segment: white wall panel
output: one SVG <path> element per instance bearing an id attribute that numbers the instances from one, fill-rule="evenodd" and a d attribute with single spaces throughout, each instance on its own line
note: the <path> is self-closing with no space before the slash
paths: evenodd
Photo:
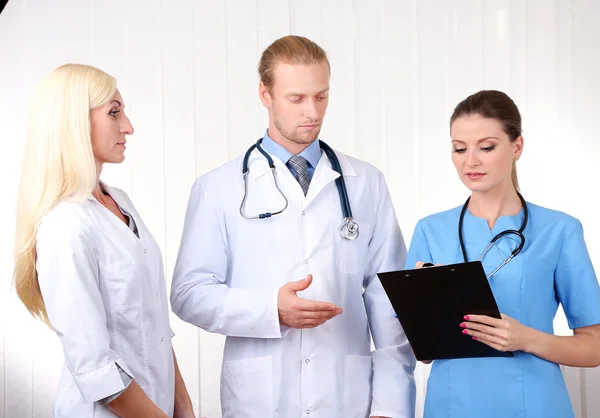
<path id="1" fill-rule="evenodd" d="M 22 339 L 14 338 L 20 320 L 29 321 L 17 304 L 12 293 L 12 257 L 15 216 L 13 203 L 17 190 L 22 150 L 20 144 L 26 122 L 27 97 L 23 93 L 26 83 L 24 46 L 26 35 L 24 30 L 20 30 L 25 24 L 24 14 L 21 10 L 25 5 L 10 2 L 0 16 L 0 44 L 4 44 L 6 39 L 12 41 L 2 46 L 2 52 L 13 59 L 0 59 L 0 116 L 0 137 L 4 143 L 3 150 L 11 157 L 5 158 L 0 166 L 0 176 L 4 179 L 12 179 L 4 182 L 4 195 L 9 196 L 0 215 L 0 280 L 0 331 L 2 335 L 0 339 L 0 418 L 6 417 L 6 411 L 18 407 L 18 401 L 12 400 L 10 396 L 19 396 L 12 388 L 15 383 L 26 387 L 25 395 L 22 399 L 25 405 L 22 409 L 25 416 L 30 416 L 32 407 L 30 395 L 32 382 L 27 378 L 31 373 L 31 362 L 19 347 L 25 343 Z M 23 371 L 19 372 L 17 367 L 23 367 Z"/>
<path id="2" fill-rule="evenodd" d="M 449 157 L 450 152 L 448 121 L 449 116 L 448 105 L 448 78 L 450 46 L 451 41 L 449 16 L 452 11 L 453 3 L 434 0 L 417 1 L 417 62 L 418 68 L 416 97 L 418 136 L 416 140 L 418 169 L 416 178 L 411 179 L 419 186 L 419 216 L 422 217 L 424 213 L 434 213 L 460 202 L 466 194 L 465 190 L 457 193 L 457 182 L 451 182 L 439 188 L 440 178 L 454 178 L 454 170 Z M 436 198 L 431 198 L 434 193 Z"/>
<path id="3" fill-rule="evenodd" d="M 383 28 L 382 45 L 384 52 L 382 63 L 382 76 L 385 96 L 383 116 L 383 125 L 386 141 L 386 178 L 399 222 L 404 225 L 403 232 L 405 240 L 408 246 L 412 233 L 412 228 L 420 218 L 419 209 L 419 185 L 411 179 L 417 178 L 419 166 L 418 159 L 418 125 L 417 110 L 418 70 L 417 47 L 418 42 L 417 29 L 417 0 L 385 0 L 382 23 Z"/>
<path id="4" fill-rule="evenodd" d="M 226 19 L 227 83 L 228 87 L 227 91 L 228 139 L 228 156 L 231 158 L 243 152 L 263 134 L 265 128 L 260 125 L 260 112 L 263 106 L 258 99 L 258 79 L 257 70 L 259 49 L 258 42 L 257 0 L 225 0 Z"/>
<path id="5" fill-rule="evenodd" d="M 333 147 L 354 156 L 356 141 L 356 131 L 353 122 L 355 118 L 355 92 L 353 88 L 355 76 L 355 68 L 356 18 L 353 1 L 343 0 L 332 0 L 325 2 L 320 2 L 322 20 L 320 45 L 326 50 L 331 65 L 332 77 L 330 83 L 329 105 L 321 134 L 322 139 Z"/>
<path id="6" fill-rule="evenodd" d="M 128 67 L 128 61 L 131 54 L 135 53 L 128 44 L 128 39 L 126 35 L 128 18 L 127 14 L 122 12 L 114 13 L 118 10 L 123 12 L 124 2 L 120 0 L 104 0 L 100 1 L 92 1 L 93 7 L 90 25 L 94 31 L 94 44 L 87 47 L 94 51 L 93 59 L 89 64 L 97 66 L 117 78 L 117 84 L 125 103 L 125 111 L 128 116 L 131 108 L 130 102 L 131 98 L 128 79 L 129 74 Z M 103 179 L 109 184 L 117 186 L 130 193 L 132 189 L 132 171 L 130 154 L 128 153 L 124 162 L 120 164 L 106 165 L 103 170 Z M 142 138 L 141 136 L 131 137 L 128 147 Z M 134 118 L 133 123 L 134 129 L 138 127 L 138 120 Z M 130 76 L 135 77 L 135 73 Z"/>
<path id="7" fill-rule="evenodd" d="M 230 134 L 228 104 L 231 87 L 228 82 L 227 70 L 228 64 L 227 20 L 225 3 L 208 0 L 193 3 L 194 13 L 194 80 L 194 119 L 195 123 L 194 152 L 196 161 L 195 168 L 195 177 L 200 175 L 230 159 L 228 139 Z M 199 400 L 202 416 L 220 416 L 219 387 L 220 363 L 222 358 L 223 336 L 199 331 L 199 363 L 197 368 L 200 389 Z M 248 141 L 259 135 L 249 128 Z M 189 198 L 189 189 L 185 195 Z"/>
<path id="8" fill-rule="evenodd" d="M 163 254 L 168 289 L 169 289 L 179 247 L 188 195 L 195 176 L 196 161 L 194 152 L 195 146 L 196 129 L 194 117 L 194 105 L 196 101 L 194 86 L 194 17 L 192 0 L 184 0 L 176 2 L 161 1 L 160 10 L 161 21 L 160 36 L 163 43 L 161 59 L 161 85 L 163 132 L 163 149 L 162 156 L 164 163 L 165 250 Z M 200 410 L 199 351 L 199 333 L 197 328 L 180 320 L 172 313 L 171 323 L 176 336 L 173 341 L 178 363 L 197 414 Z"/>
<path id="9" fill-rule="evenodd" d="M 289 8 L 290 12 L 289 16 L 290 34 L 301 35 L 309 38 L 321 44 L 322 30 L 322 26 L 330 24 L 337 25 L 333 19 L 333 16 L 328 16 L 328 20 L 322 13 L 322 5 L 324 2 L 317 0 L 289 0 Z"/>
<path id="10" fill-rule="evenodd" d="M 481 88 L 491 88 L 508 92 L 510 95 L 511 83 L 511 53 L 510 0 L 485 0 L 481 2 L 481 18 L 479 19 L 475 15 L 475 21 L 479 23 L 481 30 L 481 37 L 482 43 L 479 45 L 481 53 L 481 72 L 480 76 Z"/>
<path id="11" fill-rule="evenodd" d="M 383 120 L 385 98 L 383 80 L 383 58 L 385 53 L 382 42 L 383 28 L 382 22 L 384 1 L 380 0 L 355 0 L 355 9 L 356 23 L 354 66 L 354 89 L 355 99 L 354 103 L 355 115 L 354 121 L 355 133 L 355 153 L 361 155 L 363 159 L 383 169 L 382 165 L 385 153 L 385 136 Z"/>

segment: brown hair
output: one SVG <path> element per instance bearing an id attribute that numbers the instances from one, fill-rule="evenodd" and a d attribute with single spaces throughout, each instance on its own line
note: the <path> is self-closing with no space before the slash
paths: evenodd
<path id="1" fill-rule="evenodd" d="M 450 119 L 450 126 L 458 118 L 465 115 L 478 114 L 486 118 L 494 119 L 498 121 L 502 124 L 503 130 L 508 136 L 510 141 L 515 141 L 518 137 L 522 135 L 522 120 L 521 115 L 514 101 L 507 95 L 503 92 L 494 90 L 482 90 L 468 97 L 462 101 L 456 106 Z M 518 179 L 515 160 L 513 164 L 511 176 L 513 185 L 518 192 L 519 189 Z"/>
<path id="2" fill-rule="evenodd" d="M 325 61 L 330 69 L 330 65 L 325 51 L 318 45 L 307 38 L 300 36 L 290 35 L 278 39 L 268 46 L 263 53 L 259 62 L 258 71 L 260 79 L 270 92 L 272 88 L 274 80 L 274 71 L 278 63 L 283 62 L 289 64 L 310 64 L 319 63 Z"/>

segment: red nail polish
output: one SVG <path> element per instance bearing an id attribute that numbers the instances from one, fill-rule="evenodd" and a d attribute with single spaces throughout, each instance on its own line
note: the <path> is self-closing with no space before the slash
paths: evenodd
<path id="1" fill-rule="evenodd" d="M 470 318 L 467 314 L 466 316 L 465 314 L 464 319 L 468 321 L 469 319 L 470 321 Z"/>
<path id="2" fill-rule="evenodd" d="M 465 323 L 461 323 L 460 326 L 462 328 L 466 328 L 466 324 Z"/>
<path id="3" fill-rule="evenodd" d="M 468 332 L 466 329 L 461 332 L 464 334 L 468 334 Z"/>
<path id="4" fill-rule="evenodd" d="M 474 340 L 478 340 L 476 339 L 478 338 L 473 336 L 472 339 Z"/>

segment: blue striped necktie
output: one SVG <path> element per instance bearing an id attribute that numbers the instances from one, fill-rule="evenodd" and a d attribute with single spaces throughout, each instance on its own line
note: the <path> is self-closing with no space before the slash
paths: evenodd
<path id="1" fill-rule="evenodd" d="M 310 179 L 307 171 L 308 163 L 306 159 L 302 157 L 297 155 L 293 155 L 288 161 L 288 166 L 292 168 L 296 172 L 295 177 L 302 189 L 305 196 L 308 190 L 310 182 Z"/>

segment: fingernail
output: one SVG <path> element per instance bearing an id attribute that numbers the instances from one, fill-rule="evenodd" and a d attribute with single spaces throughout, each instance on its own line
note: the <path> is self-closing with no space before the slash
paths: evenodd
<path id="1" fill-rule="evenodd" d="M 478 338 L 473 336 L 472 339 L 474 340 L 478 340 L 476 339 Z"/>
<path id="2" fill-rule="evenodd" d="M 468 321 L 469 319 L 470 321 L 470 316 L 466 315 L 465 314 L 464 319 Z"/>
<path id="3" fill-rule="evenodd" d="M 466 324 L 465 323 L 461 323 L 460 326 L 462 328 L 466 328 Z"/>
<path id="4" fill-rule="evenodd" d="M 466 329 L 461 332 L 464 334 L 468 334 L 468 332 Z"/>

